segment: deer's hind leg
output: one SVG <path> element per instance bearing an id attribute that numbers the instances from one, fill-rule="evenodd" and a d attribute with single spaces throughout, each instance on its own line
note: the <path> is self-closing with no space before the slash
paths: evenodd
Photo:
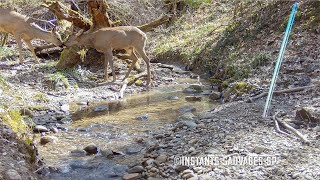
<path id="1" fill-rule="evenodd" d="M 133 67 L 135 67 L 137 63 L 139 60 L 136 54 L 135 53 L 133 48 L 129 48 L 126 50 L 129 55 L 131 60 L 132 60 L 132 64 L 130 65 L 129 69 L 126 74 L 124 78 L 123 77 L 123 81 L 127 78 L 128 78 L 131 71 L 132 71 Z"/>
<path id="2" fill-rule="evenodd" d="M 147 84 L 146 84 L 148 87 L 151 81 L 151 77 L 150 66 L 150 60 L 147 56 L 145 51 L 144 46 L 140 46 L 142 47 L 136 47 L 136 49 L 135 49 L 140 56 L 142 57 L 146 64 L 147 68 Z"/>

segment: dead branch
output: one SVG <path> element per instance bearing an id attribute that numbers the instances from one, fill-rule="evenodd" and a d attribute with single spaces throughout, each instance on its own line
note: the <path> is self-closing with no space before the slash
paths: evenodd
<path id="1" fill-rule="evenodd" d="M 294 88 L 286 89 L 284 90 L 274 91 L 274 95 L 279 95 L 285 93 L 289 93 L 301 91 L 306 89 L 313 88 L 318 86 L 320 85 L 309 85 L 311 86 L 306 86 Z M 247 100 L 247 102 L 253 102 L 258 99 L 264 97 L 268 95 L 268 92 L 264 92 L 256 96 L 252 97 Z"/>
<path id="2" fill-rule="evenodd" d="M 301 133 L 295 129 L 285 122 L 275 116 L 274 115 L 275 120 L 282 126 L 294 134 L 306 144 L 310 144 L 310 141 Z"/>
<path id="3" fill-rule="evenodd" d="M 165 15 L 161 17 L 160 18 L 146 24 L 139 26 L 137 27 L 140 29 L 145 32 L 147 32 L 151 31 L 155 28 L 165 23 L 169 22 L 169 18 L 171 18 L 167 15 Z"/>
<path id="4" fill-rule="evenodd" d="M 292 138 L 292 136 L 286 132 L 282 131 L 279 126 L 279 124 L 276 117 L 277 117 L 278 113 L 279 112 L 275 113 L 275 115 L 273 117 L 274 123 L 275 121 L 275 126 L 276 132 L 281 133 L 279 134 L 283 134 L 291 138 Z"/>
<path id="5" fill-rule="evenodd" d="M 88 19 L 83 16 L 79 13 L 69 8 L 60 2 L 58 1 L 47 1 L 46 4 L 42 4 L 42 6 L 47 8 L 56 15 L 58 19 L 63 19 L 73 23 L 74 25 L 75 26 L 85 30 L 89 30 L 92 24 L 92 22 Z"/>

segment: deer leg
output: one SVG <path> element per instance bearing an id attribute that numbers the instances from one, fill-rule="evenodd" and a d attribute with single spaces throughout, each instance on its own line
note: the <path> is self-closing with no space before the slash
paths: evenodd
<path id="1" fill-rule="evenodd" d="M 14 36 L 19 49 L 19 63 L 22 64 L 23 63 L 22 48 L 22 44 L 20 34 L 16 33 L 15 32 Z"/>
<path id="2" fill-rule="evenodd" d="M 104 80 L 107 81 L 108 79 L 108 65 L 110 57 L 108 53 L 105 53 L 104 56 L 105 56 L 104 67 Z"/>
<path id="3" fill-rule="evenodd" d="M 38 58 L 35 53 L 34 49 L 30 41 L 31 40 L 24 40 L 26 44 L 32 53 L 32 54 L 34 58 L 37 62 L 37 63 L 41 63 L 40 62 Z"/>
<path id="4" fill-rule="evenodd" d="M 150 60 L 147 56 L 143 47 L 141 48 L 137 48 L 136 51 L 138 52 L 145 62 L 147 67 L 147 84 L 146 84 L 148 87 L 151 81 L 151 77 L 150 66 Z"/>
<path id="5" fill-rule="evenodd" d="M 109 60 L 110 67 L 112 72 L 113 80 L 114 81 L 116 81 L 115 68 L 114 70 L 113 61 L 113 56 L 111 51 L 111 58 Z"/>
<path id="6" fill-rule="evenodd" d="M 129 68 L 129 69 L 126 74 L 124 78 L 123 77 L 123 81 L 127 78 L 128 78 L 129 75 L 133 68 L 137 64 L 138 60 L 138 59 L 133 49 L 134 48 L 131 48 L 126 51 L 130 54 L 130 59 L 132 59 L 132 63 Z"/>

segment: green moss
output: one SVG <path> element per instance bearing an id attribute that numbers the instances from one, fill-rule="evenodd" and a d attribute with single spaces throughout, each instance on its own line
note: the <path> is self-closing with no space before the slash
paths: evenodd
<path id="1" fill-rule="evenodd" d="M 14 132 L 21 134 L 21 133 L 26 131 L 27 127 L 27 126 L 23 120 L 23 119 L 19 111 L 17 110 L 10 110 L 3 114 L 0 114 L 1 119 L 3 119 L 4 123 L 5 123 L 11 127 Z"/>
<path id="2" fill-rule="evenodd" d="M 35 94 L 33 97 L 34 100 L 38 102 L 48 102 L 49 100 L 47 95 L 43 93 L 39 92 L 40 93 Z"/>
<path id="3" fill-rule="evenodd" d="M 143 86 L 143 81 L 140 79 L 138 79 L 135 83 L 136 86 Z"/>
<path id="4" fill-rule="evenodd" d="M 56 84 L 60 82 L 60 81 L 63 82 L 63 83 L 67 89 L 68 87 L 69 89 L 70 85 L 67 78 L 65 77 L 65 73 L 61 72 L 55 72 L 57 73 L 47 75 L 46 77 L 50 79 L 49 80 L 55 83 Z"/>

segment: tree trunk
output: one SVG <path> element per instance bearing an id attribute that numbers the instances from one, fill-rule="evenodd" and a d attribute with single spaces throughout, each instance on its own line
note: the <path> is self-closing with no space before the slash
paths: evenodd
<path id="1" fill-rule="evenodd" d="M 115 25 L 109 18 L 107 11 L 109 7 L 106 0 L 87 0 L 88 6 L 88 10 L 91 16 L 91 21 L 83 16 L 79 13 L 71 9 L 64 5 L 60 2 L 56 1 L 49 1 L 43 6 L 47 8 L 56 15 L 59 19 L 63 19 L 72 22 L 75 26 L 85 30 L 95 31 L 93 30 L 99 29 L 103 27 L 111 27 Z M 66 68 L 70 68 L 81 62 L 78 52 L 81 48 L 75 46 L 74 47 L 66 48 L 62 52 L 57 65 L 57 68 L 61 69 Z M 151 31 L 155 28 L 169 21 L 170 17 L 165 15 L 158 19 L 149 23 L 137 27 L 146 32 Z M 140 70 L 138 61 L 135 65 L 134 69 Z M 92 61 L 91 62 L 99 61 L 103 58 L 99 58 Z M 127 56 L 122 56 L 123 58 Z"/>

